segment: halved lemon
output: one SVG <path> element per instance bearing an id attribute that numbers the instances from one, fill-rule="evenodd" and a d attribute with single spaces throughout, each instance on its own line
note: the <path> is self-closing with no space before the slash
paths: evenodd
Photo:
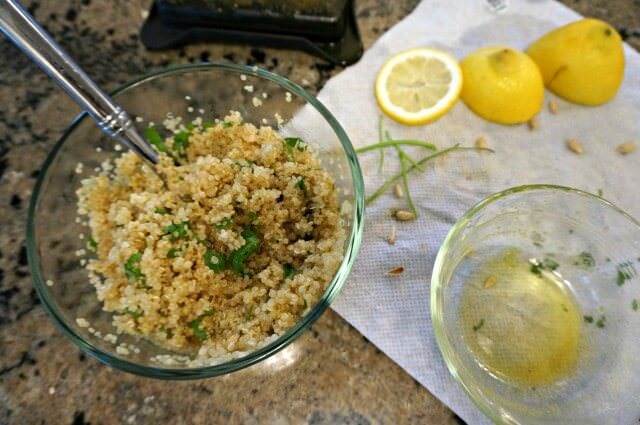
<path id="1" fill-rule="evenodd" d="M 445 52 L 429 48 L 415 48 L 400 53 L 388 59 L 381 68 L 377 76 L 375 84 L 375 95 L 380 108 L 391 118 L 401 123 L 411 125 L 419 125 L 431 122 L 445 114 L 455 103 L 459 97 L 462 86 L 462 73 L 459 65 L 455 58 Z"/>

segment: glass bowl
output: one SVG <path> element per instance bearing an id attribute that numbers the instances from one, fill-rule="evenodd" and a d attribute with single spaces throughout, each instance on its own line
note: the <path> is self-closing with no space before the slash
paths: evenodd
<path id="1" fill-rule="evenodd" d="M 115 345 L 104 339 L 105 335 L 116 333 L 111 321 L 112 313 L 104 312 L 78 256 L 86 246 L 87 240 L 81 237 L 88 230 L 75 220 L 77 205 L 76 191 L 81 180 L 92 174 L 102 161 L 117 154 L 114 142 L 104 136 L 86 114 L 79 115 L 65 132 L 45 161 L 36 183 L 29 209 L 27 232 L 27 251 L 34 284 L 44 306 L 54 321 L 73 342 L 90 355 L 102 362 L 125 371 L 154 378 L 185 379 L 210 377 L 234 371 L 265 359 L 288 345 L 315 321 L 331 303 L 343 285 L 355 259 L 361 239 L 364 207 L 363 179 L 356 155 L 344 130 L 328 110 L 315 98 L 298 85 L 280 76 L 258 68 L 222 63 L 210 63 L 176 67 L 147 75 L 128 83 L 113 93 L 116 100 L 133 116 L 140 117 L 136 121 L 141 131 L 151 122 L 161 123 L 170 113 L 188 120 L 202 116 L 206 119 L 222 118 L 232 110 L 241 112 L 244 121 L 259 125 L 271 125 L 285 135 L 300 137 L 313 147 L 327 170 L 335 180 L 346 237 L 343 260 L 319 301 L 288 331 L 255 351 L 240 354 L 238 358 L 204 367 L 164 366 L 152 362 L 151 357 L 171 353 L 145 340 L 122 334 L 118 335 L 118 344 L 136 346 L 137 350 L 126 355 L 118 354 Z M 76 318 L 86 319 L 91 326 L 80 327 Z"/>
<path id="2" fill-rule="evenodd" d="M 497 424 L 616 424 L 637 422 L 640 415 L 640 358 L 637 353 L 640 342 L 640 290 L 637 272 L 640 268 L 640 223 L 601 197 L 570 188 L 545 185 L 534 185 L 513 188 L 491 196 L 470 209 L 451 229 L 437 256 L 432 277 L 431 296 L 432 321 L 439 346 L 449 370 L 479 408 Z"/>

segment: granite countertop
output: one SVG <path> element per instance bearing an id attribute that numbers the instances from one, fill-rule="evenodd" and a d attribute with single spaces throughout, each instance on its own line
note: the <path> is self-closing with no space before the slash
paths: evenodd
<path id="1" fill-rule="evenodd" d="M 137 377 L 109 368 L 86 356 L 59 332 L 46 316 L 33 289 L 28 270 L 24 236 L 28 202 L 40 165 L 78 109 L 33 65 L 4 38 L 0 40 L 0 190 L 0 214 L 3 219 L 0 235 L 0 424 L 103 424 L 220 423 L 405 424 L 422 423 L 453 424 L 461 422 L 454 414 L 336 314 L 328 310 L 314 326 L 287 349 L 265 362 L 228 376 L 191 382 L 166 382 Z M 211 44 L 201 44 L 164 52 L 146 52 L 137 36 L 150 0 L 71 0 L 43 1 L 23 0 L 24 4 L 100 85 L 110 90 L 128 79 L 171 64 L 223 59 L 264 67 L 303 83 L 309 91 L 316 93 L 330 77 L 343 69 L 301 52 Z M 640 0 L 562 0 L 580 13 L 609 20 L 632 46 L 640 49 Z M 360 0 L 356 2 L 357 20 L 366 49 L 387 29 L 412 10 L 418 0 L 387 2 L 380 0 Z"/>

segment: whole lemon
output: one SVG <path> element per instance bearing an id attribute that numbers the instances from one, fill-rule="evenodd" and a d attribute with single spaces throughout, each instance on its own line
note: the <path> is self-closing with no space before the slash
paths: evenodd
<path id="1" fill-rule="evenodd" d="M 551 31 L 530 45 L 526 52 L 540 68 L 545 84 L 551 91 L 568 100 L 579 104 L 594 105 L 605 103 L 615 96 L 624 76 L 624 55 L 621 37 L 614 28 L 605 22 L 594 19 L 583 19 Z"/>
<path id="2" fill-rule="evenodd" d="M 544 84 L 539 70 L 535 63 L 524 53 L 508 47 L 494 46 L 479 49 L 468 55 L 461 63 L 463 82 L 461 97 L 467 106 L 480 116 L 490 121 L 503 124 L 515 124 L 528 121 L 539 112 L 543 104 L 544 90 Z"/>

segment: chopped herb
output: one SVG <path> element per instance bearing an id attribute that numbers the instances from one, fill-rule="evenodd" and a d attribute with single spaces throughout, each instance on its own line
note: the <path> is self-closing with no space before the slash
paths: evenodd
<path id="1" fill-rule="evenodd" d="M 138 318 L 142 316 L 143 314 L 143 312 L 139 310 L 132 310 L 127 307 L 124 311 L 127 314 L 133 317 L 134 318 Z"/>
<path id="2" fill-rule="evenodd" d="M 480 319 L 480 320 L 477 324 L 472 327 L 473 331 L 475 332 L 481 329 L 484 325 L 484 319 Z"/>
<path id="3" fill-rule="evenodd" d="M 627 280 L 631 280 L 636 274 L 635 268 L 631 262 L 627 261 L 628 262 L 620 263 L 617 267 L 617 282 L 618 286 L 622 286 Z"/>
<path id="4" fill-rule="evenodd" d="M 588 252 L 584 251 L 578 255 L 577 260 L 574 264 L 575 265 L 587 267 L 587 268 L 595 266 L 595 260 L 592 254 Z"/>
<path id="5" fill-rule="evenodd" d="M 294 267 L 290 264 L 285 264 L 284 267 L 284 278 L 285 280 L 293 278 L 297 272 Z"/>
<path id="6" fill-rule="evenodd" d="M 257 214 L 255 212 L 251 211 L 250 210 L 247 214 L 247 216 L 249 219 L 250 223 L 254 223 L 257 219 Z"/>
<path id="7" fill-rule="evenodd" d="M 305 182 L 304 178 L 301 177 L 296 181 L 295 186 L 302 190 L 305 196 L 309 197 L 309 192 Z"/>
<path id="8" fill-rule="evenodd" d="M 586 316 L 583 316 L 585 322 L 588 323 L 592 323 L 594 322 L 594 318 L 593 317 L 589 315 L 584 315 Z"/>
<path id="9" fill-rule="evenodd" d="M 235 164 L 242 168 L 251 168 L 256 164 L 252 161 L 248 160 L 243 160 L 245 161 L 234 161 Z"/>
<path id="10" fill-rule="evenodd" d="M 219 272 L 223 271 L 226 267 L 227 260 L 224 255 L 213 250 L 207 249 L 204 255 L 204 262 L 207 267 L 215 272 Z"/>
<path id="11" fill-rule="evenodd" d="M 638 300 L 634 299 L 635 300 L 632 300 L 631 306 L 633 311 L 637 311 L 639 307 L 639 305 Z"/>
<path id="12" fill-rule="evenodd" d="M 531 266 L 530 271 L 537 275 L 541 275 L 543 270 L 553 271 L 557 269 L 559 265 L 556 261 L 550 258 L 546 257 L 540 262 L 535 259 L 531 260 Z"/>
<path id="13" fill-rule="evenodd" d="M 203 340 L 207 338 L 207 334 L 206 330 L 200 328 L 201 320 L 206 316 L 212 315 L 214 313 L 214 309 L 211 308 L 206 310 L 199 316 L 194 320 L 188 323 L 188 325 L 193 331 L 195 337 L 200 340 Z"/>
<path id="14" fill-rule="evenodd" d="M 165 215 L 169 213 L 169 210 L 167 208 L 161 207 L 157 207 L 159 208 L 155 208 L 154 212 L 161 215 Z"/>
<path id="15" fill-rule="evenodd" d="M 543 247 L 542 243 L 535 241 L 534 240 L 533 245 L 539 248 L 542 248 Z"/>
<path id="16" fill-rule="evenodd" d="M 87 243 L 87 250 L 91 252 L 96 253 L 97 251 L 98 244 L 96 240 L 91 237 L 89 237 Z"/>
<path id="17" fill-rule="evenodd" d="M 601 197 L 603 196 L 603 190 L 601 189 L 597 189 L 597 195 Z"/>
<path id="18" fill-rule="evenodd" d="M 308 306 L 307 300 L 305 299 L 303 299 L 304 305 L 305 310 Z"/>
<path id="19" fill-rule="evenodd" d="M 198 318 L 188 324 L 191 328 L 193 331 L 194 335 L 197 339 L 202 340 L 206 339 L 207 335 L 206 331 L 200 328 L 200 324 L 202 319 L 202 317 L 198 317 Z"/>
<path id="20" fill-rule="evenodd" d="M 233 122 L 228 121 L 224 121 L 223 123 L 222 121 L 222 127 L 224 128 L 228 128 L 232 126 L 233 126 Z"/>
<path id="21" fill-rule="evenodd" d="M 185 249 L 181 248 L 170 248 L 167 253 L 167 258 L 175 258 L 179 256 L 182 252 Z"/>
<path id="22" fill-rule="evenodd" d="M 606 318 L 603 314 L 595 323 L 598 328 L 605 328 Z"/>
<path id="23" fill-rule="evenodd" d="M 129 257 L 126 262 L 124 266 L 125 273 L 127 277 L 136 280 L 143 278 L 145 277 L 138 265 L 142 257 L 142 252 L 136 252 Z"/>
<path id="24" fill-rule="evenodd" d="M 195 125 L 193 123 L 189 123 L 184 127 L 188 130 L 191 131 L 195 129 Z"/>
<path id="25" fill-rule="evenodd" d="M 245 244 L 231 254 L 231 264 L 234 271 L 239 274 L 246 274 L 245 263 L 249 256 L 257 251 L 260 246 L 260 240 L 254 229 L 250 227 L 248 227 L 243 230 L 241 234 L 245 241 Z"/>
<path id="26" fill-rule="evenodd" d="M 569 234 L 573 234 L 574 232 L 574 230 L 573 229 L 569 229 L 568 232 Z"/>
<path id="27" fill-rule="evenodd" d="M 569 311 L 566 305 L 565 304 L 561 304 L 561 308 L 564 312 L 568 312 Z"/>
<path id="28" fill-rule="evenodd" d="M 145 137 L 149 143 L 156 147 L 159 152 L 168 152 L 167 147 L 163 139 L 160 135 L 156 128 L 151 126 L 146 128 L 144 133 Z"/>
<path id="29" fill-rule="evenodd" d="M 248 321 L 253 319 L 254 317 L 253 311 L 255 307 L 253 304 L 251 304 L 247 306 L 245 310 L 245 320 Z"/>
<path id="30" fill-rule="evenodd" d="M 172 224 L 163 228 L 164 235 L 169 235 L 171 240 L 174 241 L 179 239 L 184 238 L 188 235 L 189 229 L 189 224 L 188 220 L 178 224 Z"/>
<path id="31" fill-rule="evenodd" d="M 215 227 L 219 229 L 223 229 L 227 228 L 231 225 L 233 224 L 233 220 L 230 218 L 228 217 L 223 219 L 219 222 L 214 224 Z"/>
<path id="32" fill-rule="evenodd" d="M 288 154 L 291 155 L 296 151 L 302 152 L 306 150 L 306 144 L 301 138 L 295 137 L 288 137 L 283 139 L 283 144 Z"/>
<path id="33" fill-rule="evenodd" d="M 190 133 L 185 131 L 180 131 L 174 135 L 173 149 L 180 153 L 180 154 L 184 156 L 185 150 L 189 145 L 189 141 Z"/>
<path id="34" fill-rule="evenodd" d="M 209 121 L 206 121 L 202 123 L 202 128 L 206 130 L 214 126 L 215 125 L 213 122 Z"/>

